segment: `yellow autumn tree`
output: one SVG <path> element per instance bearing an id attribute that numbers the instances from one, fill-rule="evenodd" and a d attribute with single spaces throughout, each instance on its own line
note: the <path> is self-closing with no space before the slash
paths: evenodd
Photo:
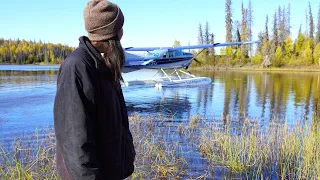
<path id="1" fill-rule="evenodd" d="M 320 41 L 316 46 L 314 52 L 314 59 L 315 63 L 317 63 L 320 67 Z"/>
<path id="2" fill-rule="evenodd" d="M 283 60 L 282 62 L 283 54 L 282 50 L 280 46 L 278 46 L 275 53 L 273 60 L 273 62 L 272 62 L 275 67 L 279 67 L 283 65 Z"/>

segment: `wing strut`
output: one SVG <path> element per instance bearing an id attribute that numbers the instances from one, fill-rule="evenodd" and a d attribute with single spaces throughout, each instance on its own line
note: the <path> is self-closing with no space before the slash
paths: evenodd
<path id="1" fill-rule="evenodd" d="M 193 61 L 194 59 L 197 63 L 201 63 L 200 64 L 202 63 L 195 58 L 207 48 L 203 48 L 200 52 L 195 55 L 189 62 Z M 186 69 L 186 70 L 190 67 L 188 66 L 184 68 Z M 190 63 L 190 64 L 191 64 L 192 63 Z M 191 74 L 191 73 L 190 72 L 190 74 Z"/>

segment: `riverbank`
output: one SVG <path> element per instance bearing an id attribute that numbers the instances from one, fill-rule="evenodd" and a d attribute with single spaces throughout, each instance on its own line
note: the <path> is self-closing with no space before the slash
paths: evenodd
<path id="1" fill-rule="evenodd" d="M 258 66 L 218 66 L 208 65 L 208 66 L 190 67 L 189 70 L 201 71 L 204 70 L 223 71 L 275 71 L 279 72 L 283 71 L 288 72 L 320 72 L 320 66 L 293 66 L 275 67 L 271 67 L 265 68 Z"/>
<path id="2" fill-rule="evenodd" d="M 247 119 L 235 122 L 227 116 L 217 120 L 208 120 L 198 116 L 182 122 L 177 126 L 169 126 L 176 119 L 161 116 L 155 117 L 142 117 L 138 114 L 130 118 L 130 128 L 133 135 L 136 152 L 135 171 L 129 179 L 230 179 L 234 178 L 245 179 L 320 179 L 320 128 L 319 119 L 315 116 L 311 122 L 294 124 L 280 123 L 283 121 L 276 119 L 272 121 L 267 125 L 262 126 L 253 119 Z M 9 149 L 0 148 L 0 179 L 58 179 L 54 168 L 55 164 L 54 158 L 55 144 L 53 129 L 48 129 L 43 137 L 39 137 L 37 132 L 28 138 L 22 140 L 17 139 Z"/>

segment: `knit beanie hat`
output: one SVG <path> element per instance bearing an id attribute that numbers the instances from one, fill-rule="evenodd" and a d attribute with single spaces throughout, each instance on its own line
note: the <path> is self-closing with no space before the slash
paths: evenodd
<path id="1" fill-rule="evenodd" d="M 85 28 L 88 33 L 88 38 L 92 41 L 105 41 L 105 40 L 117 38 L 117 35 L 119 31 L 122 27 L 124 23 L 124 17 L 122 12 L 120 8 L 115 4 L 107 0 L 91 0 L 91 1 L 87 3 L 87 7 L 84 10 L 84 16 Z"/>

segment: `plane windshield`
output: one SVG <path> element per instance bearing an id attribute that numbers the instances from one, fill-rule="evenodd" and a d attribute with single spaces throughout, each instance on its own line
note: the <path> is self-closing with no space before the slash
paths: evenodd
<path id="1" fill-rule="evenodd" d="M 156 52 L 148 52 L 147 55 L 148 56 L 160 57 L 160 53 Z"/>
<path id="2" fill-rule="evenodd" d="M 183 54 L 182 50 L 176 50 L 178 51 L 174 51 L 174 56 L 181 56 Z"/>

